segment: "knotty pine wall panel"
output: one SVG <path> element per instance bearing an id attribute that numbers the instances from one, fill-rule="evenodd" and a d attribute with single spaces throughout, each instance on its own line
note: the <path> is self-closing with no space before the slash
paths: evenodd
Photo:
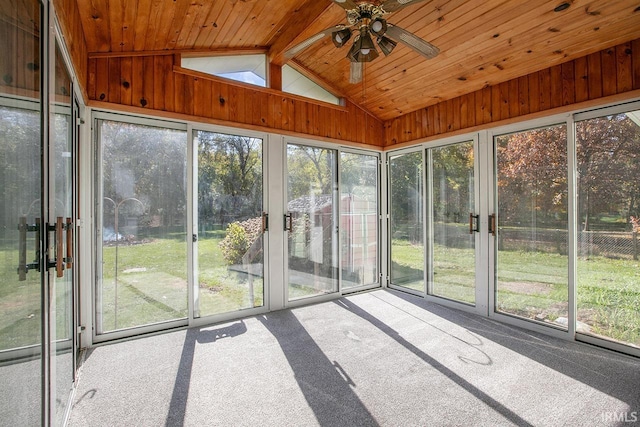
<path id="1" fill-rule="evenodd" d="M 385 146 L 390 147 L 396 144 L 410 142 L 463 129 L 497 122 L 574 104 L 640 89 L 640 39 L 631 42 L 612 47 L 590 55 L 495 85 L 409 113 L 385 122 Z"/>
<path id="2" fill-rule="evenodd" d="M 82 93 L 86 101 L 88 96 L 85 82 L 88 82 L 88 52 L 77 0 L 54 0 L 54 7 L 60 26 L 63 38 L 71 59 L 80 87 Z"/>
<path id="3" fill-rule="evenodd" d="M 325 105 L 281 92 L 241 84 L 229 83 L 222 79 L 175 67 L 175 55 L 169 54 L 138 57 L 93 57 L 88 60 L 87 92 L 90 100 L 192 116 L 196 121 L 200 118 L 223 122 L 229 125 L 244 125 L 272 130 L 364 144 L 383 147 L 384 127 L 383 122 L 347 100 L 345 107 Z"/>

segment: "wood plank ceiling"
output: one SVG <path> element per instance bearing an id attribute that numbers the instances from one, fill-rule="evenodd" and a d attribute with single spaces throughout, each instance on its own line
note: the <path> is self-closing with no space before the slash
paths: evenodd
<path id="1" fill-rule="evenodd" d="M 365 66 L 363 82 L 356 84 L 349 84 L 349 62 L 345 57 L 351 43 L 338 50 L 329 39 L 316 43 L 290 61 L 340 96 L 348 97 L 382 120 L 388 120 L 433 104 L 613 46 L 640 38 L 640 0 L 425 0 L 388 15 L 386 20 L 414 33 L 439 47 L 441 52 L 435 59 L 427 60 L 400 43 L 388 58 L 382 55 Z M 151 51 L 209 51 L 214 52 L 265 51 L 273 63 L 280 65 L 286 61 L 282 54 L 289 47 L 326 28 L 346 22 L 344 9 L 327 0 L 77 0 L 90 55 L 100 53 L 138 54 Z M 555 12 L 554 8 L 566 1 L 570 5 L 565 11 Z"/>

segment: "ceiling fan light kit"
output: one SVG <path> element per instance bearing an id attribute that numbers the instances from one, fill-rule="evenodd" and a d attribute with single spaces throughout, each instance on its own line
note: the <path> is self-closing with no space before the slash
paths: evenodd
<path id="1" fill-rule="evenodd" d="M 335 46 L 339 48 L 340 47 L 344 46 L 351 36 L 351 30 L 347 28 L 343 28 L 342 30 L 339 30 L 332 33 L 332 40 Z"/>
<path id="2" fill-rule="evenodd" d="M 376 48 L 376 43 L 385 56 L 389 55 L 400 42 L 428 59 L 435 57 L 440 52 L 437 47 L 408 31 L 394 25 L 388 24 L 384 16 L 410 5 L 425 0 L 385 0 L 377 5 L 368 1 L 348 0 L 332 0 L 345 10 L 348 24 L 341 24 L 327 29 L 290 48 L 284 55 L 290 58 L 317 42 L 330 35 L 334 45 L 339 48 L 345 45 L 351 38 L 353 31 L 358 31 L 346 56 L 352 64 L 350 68 L 350 83 L 360 82 L 362 78 L 362 63 L 369 62 L 380 56 Z M 375 44 L 372 38 L 372 34 L 377 38 Z"/>
<path id="3" fill-rule="evenodd" d="M 381 36 L 377 41 L 378 45 L 385 56 L 388 56 L 396 46 L 397 44 L 396 42 L 385 36 Z"/>
<path id="4" fill-rule="evenodd" d="M 355 40 L 347 56 L 352 62 L 369 62 L 378 57 L 379 55 L 376 49 L 373 41 L 366 27 L 362 27 L 360 30 L 360 34 Z"/>

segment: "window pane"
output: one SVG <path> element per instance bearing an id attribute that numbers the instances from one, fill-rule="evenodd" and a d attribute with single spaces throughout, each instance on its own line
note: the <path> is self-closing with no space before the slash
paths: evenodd
<path id="1" fill-rule="evenodd" d="M 40 60 L 42 49 L 40 37 L 43 32 L 41 2 L 36 0 L 24 0 L 17 2 L 2 2 L 0 9 L 0 50 L 2 54 L 0 61 L 0 169 L 0 389 L 0 424 L 9 426 L 26 425 L 37 425 L 41 424 L 43 375 L 42 362 L 42 285 L 40 273 L 36 268 L 40 263 L 39 242 L 36 238 L 36 225 L 41 225 L 42 191 L 41 183 L 42 141 L 42 107 L 40 102 L 41 64 Z M 36 264 L 27 269 L 27 264 Z"/>
<path id="2" fill-rule="evenodd" d="M 187 57 L 182 59 L 182 67 L 225 78 L 264 87 L 266 86 L 266 57 L 261 53 L 256 55 L 211 56 L 207 57 L 195 57 L 191 58 Z"/>
<path id="3" fill-rule="evenodd" d="M 342 288 L 346 289 L 379 283 L 378 264 L 378 156 L 372 156 L 342 152 L 341 157 L 341 221 L 340 226 L 342 251 L 341 255 L 342 275 Z"/>
<path id="4" fill-rule="evenodd" d="M 337 257 L 338 249 L 338 239 L 336 223 L 337 197 L 336 151 L 327 149 L 299 145 L 287 144 L 287 155 L 288 188 L 287 192 L 288 266 L 288 294 L 289 300 L 305 298 L 338 291 Z"/>
<path id="5" fill-rule="evenodd" d="M 263 306 L 263 266 L 264 260 L 262 214 L 263 210 L 262 161 L 262 139 L 200 131 L 194 133 L 198 149 L 198 267 L 196 295 L 199 310 L 198 317 Z"/>
<path id="6" fill-rule="evenodd" d="M 186 168 L 186 132 L 182 131 L 104 120 L 99 123 L 101 145 L 103 150 L 102 177 L 103 198 L 97 202 L 103 209 L 103 222 L 101 226 L 102 272 L 97 289 L 97 312 L 99 333 L 183 318 L 187 317 Z"/>
<path id="7" fill-rule="evenodd" d="M 549 323 L 566 330 L 568 323 L 568 292 L 567 167 L 566 125 L 559 125 L 510 134 L 496 137 L 498 232 L 496 243 L 496 282 L 495 307 L 497 311 L 537 321 Z"/>
<path id="8" fill-rule="evenodd" d="M 638 236 L 640 223 L 640 110 L 627 113 L 577 122 L 578 212 L 577 234 L 578 244 L 577 277 L 577 331 L 640 347 L 640 271 L 638 262 L 640 247 Z"/>
<path id="9" fill-rule="evenodd" d="M 433 259 L 432 264 L 432 294 L 439 296 L 472 304 L 475 304 L 475 233 L 469 234 L 469 215 L 475 211 L 474 172 L 474 154 L 473 141 L 429 150 L 431 154 L 432 170 L 431 174 Z"/>
<path id="10" fill-rule="evenodd" d="M 340 104 L 340 99 L 320 86 L 316 83 L 290 66 L 285 64 L 282 68 L 282 91 L 338 105 Z"/>
<path id="11" fill-rule="evenodd" d="M 425 288 L 424 275 L 424 263 L 425 259 L 423 233 L 423 156 L 421 151 L 392 157 L 390 161 L 389 207 L 390 211 L 391 267 L 390 275 L 392 284 L 424 292 Z"/>

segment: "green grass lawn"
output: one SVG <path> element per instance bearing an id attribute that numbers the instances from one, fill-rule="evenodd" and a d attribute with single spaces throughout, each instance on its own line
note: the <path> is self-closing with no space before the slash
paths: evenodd
<path id="1" fill-rule="evenodd" d="M 578 320 L 588 325 L 591 333 L 640 346 L 640 261 L 592 257 L 578 260 Z M 568 257 L 556 254 L 542 252 L 500 251 L 498 258 L 497 308 L 501 311 L 527 318 L 553 322 L 559 317 L 568 317 Z M 463 302 L 473 303 L 475 299 L 475 261 L 472 249 L 448 248 L 436 244 L 434 248 L 434 294 Z M 422 247 L 413 245 L 405 240 L 394 240 L 392 248 L 393 260 L 392 273 L 401 279 L 392 283 L 423 291 L 424 284 L 421 280 L 423 266 Z"/>
<path id="2" fill-rule="evenodd" d="M 118 306 L 117 328 L 125 328 L 187 317 L 187 244 L 183 233 L 118 248 L 117 302 Z M 590 326 L 589 332 L 640 346 L 640 262 L 631 260 L 592 257 L 578 260 L 578 320 Z M 499 251 L 498 263 L 497 307 L 502 311 L 524 317 L 552 322 L 567 313 L 567 257 L 553 253 L 510 251 Z M 247 274 L 226 265 L 219 244 L 224 235 L 223 230 L 200 234 L 198 288 L 201 316 L 239 310 L 263 304 L 263 284 L 261 273 L 253 276 L 253 304 L 250 298 L 250 281 Z M 0 273 L 3 279 L 0 283 L 0 350 L 38 343 L 40 337 L 40 286 L 37 272 L 29 272 L 27 281 L 20 282 L 16 273 L 17 251 L 0 247 Z M 473 303 L 475 294 L 473 250 L 435 246 L 434 251 L 434 293 L 452 299 Z M 402 240 L 393 240 L 393 260 L 392 275 L 402 286 L 423 290 L 424 249 Z M 102 307 L 103 332 L 116 329 L 115 304 L 115 247 L 107 246 L 103 252 Z M 69 291 L 58 285 L 58 311 L 61 315 L 57 331 L 59 338 L 68 335 L 63 316 L 69 309 L 64 297 Z"/>

